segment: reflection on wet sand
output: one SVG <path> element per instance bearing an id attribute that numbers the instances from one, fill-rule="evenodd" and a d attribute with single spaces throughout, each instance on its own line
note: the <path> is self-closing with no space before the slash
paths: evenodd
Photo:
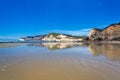
<path id="1" fill-rule="evenodd" d="M 54 42 L 50 43 L 51 42 L 47 43 L 26 43 L 27 46 L 31 46 L 42 47 L 48 48 L 50 50 L 54 50 L 65 49 L 74 47 L 78 47 L 82 46 L 80 47 L 84 46 L 88 46 L 88 48 L 91 54 L 95 56 L 98 56 L 102 54 L 102 55 L 107 57 L 108 59 L 120 61 L 120 52 L 119 54 L 120 50 L 120 45 L 118 44 L 92 44 L 94 43 L 90 44 L 86 45 L 87 44 L 79 43 L 52 43 Z M 7 48 L 19 46 L 23 45 L 25 43 L 0 43 L 0 48 Z"/>
<path id="2" fill-rule="evenodd" d="M 28 45 L 26 46 L 31 46 L 44 47 L 48 48 L 50 50 L 56 50 L 60 49 L 71 48 L 77 46 L 83 46 L 83 44 L 81 43 L 52 43 L 54 42 L 50 43 L 51 42 L 47 43 L 0 43 L 0 48 L 8 48 L 20 46 L 24 44 Z"/>
<path id="3" fill-rule="evenodd" d="M 96 55 L 101 55 L 101 54 L 112 60 L 119 60 L 120 62 L 120 45 L 118 44 L 89 44 L 89 47 L 88 45 L 89 51 L 93 54 L 91 55 L 98 56 Z"/>
<path id="4" fill-rule="evenodd" d="M 52 43 L 48 42 L 50 43 L 36 43 L 28 44 L 28 46 L 34 46 L 41 47 L 45 47 L 49 49 L 50 50 L 55 50 L 62 49 L 71 48 L 77 46 L 85 46 L 81 43 L 58 43 L 60 42 L 56 43 Z"/>

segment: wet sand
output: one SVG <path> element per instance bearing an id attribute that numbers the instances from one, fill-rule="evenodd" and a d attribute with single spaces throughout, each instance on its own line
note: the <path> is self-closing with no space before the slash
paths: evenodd
<path id="1" fill-rule="evenodd" d="M 86 46 L 77 46 L 66 48 L 67 49 L 49 50 L 48 48 L 39 46 L 28 46 L 28 44 L 23 44 L 25 45 L 15 46 L 17 47 L 0 48 L 0 80 L 120 80 L 120 57 L 119 53 L 120 47 L 115 45 L 96 45 L 94 44 Z M 62 47 L 59 44 L 60 48 Z M 108 57 L 111 56 L 113 57 Z M 115 51 L 115 55 L 114 53 Z"/>

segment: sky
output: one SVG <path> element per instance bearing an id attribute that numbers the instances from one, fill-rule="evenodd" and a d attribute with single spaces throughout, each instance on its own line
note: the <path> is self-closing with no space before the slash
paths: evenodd
<path id="1" fill-rule="evenodd" d="M 30 36 L 44 34 L 51 32 L 66 33 L 66 34 L 79 35 L 87 35 L 92 28 L 104 28 L 109 25 L 113 23 L 117 23 L 120 22 L 120 4 L 119 6 L 120 0 L 0 0 L 0 39 L 5 38 L 17 38 L 26 36 Z"/>

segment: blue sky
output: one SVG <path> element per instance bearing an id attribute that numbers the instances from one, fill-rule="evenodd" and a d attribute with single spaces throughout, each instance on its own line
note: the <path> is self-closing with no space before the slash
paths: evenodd
<path id="1" fill-rule="evenodd" d="M 29 35 L 37 35 L 52 32 L 66 33 L 76 35 L 87 35 L 90 30 L 91 29 L 95 27 L 99 28 L 103 28 L 110 24 L 120 22 L 120 4 L 119 6 L 120 0 L 0 0 L 0 38 L 16 38 L 23 37 Z"/>

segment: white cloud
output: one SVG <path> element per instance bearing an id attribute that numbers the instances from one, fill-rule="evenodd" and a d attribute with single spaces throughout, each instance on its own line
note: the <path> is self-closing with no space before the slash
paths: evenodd
<path id="1" fill-rule="evenodd" d="M 48 32 L 53 32 L 62 33 L 74 35 L 80 36 L 84 36 L 88 35 L 90 31 L 92 28 L 87 29 L 77 30 L 53 30 Z"/>

